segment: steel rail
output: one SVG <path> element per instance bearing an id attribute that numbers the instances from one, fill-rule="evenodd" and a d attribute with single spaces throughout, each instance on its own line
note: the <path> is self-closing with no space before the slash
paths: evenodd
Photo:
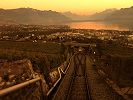
<path id="1" fill-rule="evenodd" d="M 37 78 L 24 82 L 11 87 L 1 90 L 0 91 L 0 97 L 1 97 L 8 94 L 8 93 L 13 92 L 22 88 L 36 82 L 41 80 L 40 76 L 39 78 L 38 76 Z"/>
<path id="2" fill-rule="evenodd" d="M 8 94 L 9 93 L 13 92 L 27 86 L 41 80 L 41 77 L 37 77 L 37 78 L 24 82 L 10 87 L 2 90 L 0 90 L 0 97 L 1 97 Z M 55 83 L 52 88 L 48 91 L 46 95 L 48 96 L 56 86 L 62 78 L 61 71 L 63 74 L 67 74 L 66 73 L 70 66 L 70 61 L 69 63 L 65 71 L 64 71 L 59 67 L 58 66 L 58 70 L 60 77 L 59 78 Z M 70 59 L 72 58 L 71 56 Z"/>
<path id="3" fill-rule="evenodd" d="M 85 80 L 86 84 L 87 94 L 89 100 L 92 100 L 90 91 L 90 87 L 88 83 L 88 79 L 87 75 L 86 64 L 85 66 L 85 70 L 84 68 L 85 72 Z M 85 58 L 86 60 L 86 57 Z"/>
<path id="4" fill-rule="evenodd" d="M 62 78 L 61 71 L 63 74 L 67 74 L 66 73 L 70 66 L 70 61 L 65 71 L 63 71 L 59 66 L 58 68 L 59 76 L 60 76 L 58 80 L 56 81 L 52 87 L 47 93 L 46 95 L 49 96 L 50 94 L 54 89 L 61 80 Z M 72 58 L 71 56 L 70 59 Z"/>
<path id="5" fill-rule="evenodd" d="M 90 88 L 89 88 L 87 75 L 86 70 L 87 72 L 86 67 L 86 63 L 83 70 L 82 68 L 84 74 L 85 84 L 87 92 L 86 90 L 87 94 L 87 96 L 88 100 L 92 100 L 90 92 Z M 74 73 L 73 71 L 71 82 L 69 88 L 69 90 L 67 94 L 69 94 L 66 96 L 66 100 L 69 100 L 71 94 L 72 88 L 74 82 L 76 71 L 78 68 L 77 69 L 78 66 L 75 62 L 76 66 L 74 69 Z M 85 58 L 85 62 L 86 60 L 86 56 L 84 54 Z M 81 64 L 81 63 L 82 62 L 78 63 Z M 78 60 L 79 62 L 79 59 Z"/>
<path id="6" fill-rule="evenodd" d="M 60 76 L 58 80 L 56 81 L 52 87 L 47 93 L 46 95 L 48 96 L 53 90 L 55 87 L 59 82 L 62 78 L 59 66 L 58 69 L 58 71 Z"/>
<path id="7" fill-rule="evenodd" d="M 72 87 L 74 82 L 76 71 L 77 67 L 77 65 L 75 69 L 74 67 L 74 72 L 72 73 L 72 77 L 69 88 L 68 90 L 69 90 L 66 97 L 66 100 L 69 100 L 69 96 L 72 90 Z"/>
<path id="8" fill-rule="evenodd" d="M 72 55 L 68 61 L 69 61 L 69 63 L 65 71 L 61 70 L 67 75 L 66 73 L 68 72 L 70 67 L 71 67 L 71 62 L 74 55 Z M 63 83 L 64 77 L 63 79 L 56 92 L 55 93 L 53 98 L 51 99 L 54 100 L 56 97 L 57 94 L 59 97 L 58 93 L 59 92 L 61 87 Z M 65 77 L 67 76 L 63 76 Z"/>

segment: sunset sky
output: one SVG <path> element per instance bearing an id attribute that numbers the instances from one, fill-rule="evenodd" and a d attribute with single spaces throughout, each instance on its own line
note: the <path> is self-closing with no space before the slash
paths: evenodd
<path id="1" fill-rule="evenodd" d="M 52 10 L 62 12 L 71 11 L 71 12 L 83 15 L 87 15 L 92 14 L 96 12 L 102 11 L 106 9 L 112 8 L 116 8 L 121 9 L 119 8 L 124 8 L 128 7 L 133 6 L 133 0 L 1 0 L 0 3 L 0 8 L 8 9 L 24 7 L 28 7 L 42 10 Z"/>

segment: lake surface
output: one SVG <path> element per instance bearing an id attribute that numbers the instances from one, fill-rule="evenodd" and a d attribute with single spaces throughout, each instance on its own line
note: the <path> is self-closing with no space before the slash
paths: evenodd
<path id="1" fill-rule="evenodd" d="M 102 22 L 73 22 L 71 23 L 67 23 L 67 26 L 68 24 L 71 28 L 82 29 L 94 29 L 99 30 L 100 29 L 111 30 L 115 30 L 126 31 L 133 30 L 133 26 L 128 24 L 129 25 L 121 24 L 112 23 Z"/>

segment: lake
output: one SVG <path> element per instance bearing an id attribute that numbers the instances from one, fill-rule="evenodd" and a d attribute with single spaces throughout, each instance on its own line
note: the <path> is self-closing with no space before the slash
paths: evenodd
<path id="1" fill-rule="evenodd" d="M 124 24 L 112 23 L 107 22 L 109 23 L 105 22 L 73 22 L 71 23 L 67 23 L 67 26 L 68 24 L 71 28 L 80 29 L 94 29 L 99 30 L 100 29 L 111 30 L 115 30 L 126 31 L 133 30 L 133 25 L 126 24 L 128 25 Z"/>

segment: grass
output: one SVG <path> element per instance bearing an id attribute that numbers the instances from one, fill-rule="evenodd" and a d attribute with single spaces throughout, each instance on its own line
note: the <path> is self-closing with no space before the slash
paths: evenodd
<path id="1" fill-rule="evenodd" d="M 107 46 L 102 45 L 101 48 L 102 48 L 101 51 L 103 55 L 107 55 L 107 58 L 103 59 L 105 60 L 103 61 L 102 62 L 106 64 L 107 62 L 109 65 L 110 66 L 104 65 L 103 66 L 101 62 L 102 61 L 98 61 L 99 66 L 101 63 L 101 66 L 109 75 L 113 80 L 117 82 L 118 85 L 122 87 L 129 86 L 133 86 L 133 75 L 132 73 L 133 69 L 132 65 L 133 67 L 133 49 L 131 48 L 124 47 L 119 45 L 115 45 L 113 44 L 111 45 L 105 45 Z"/>
<path id="2" fill-rule="evenodd" d="M 40 43 L 26 42 L 21 42 L 7 41 L 0 41 L 0 49 L 12 49 L 22 51 L 38 52 L 49 53 L 47 54 L 53 53 L 51 54 L 55 53 L 59 53 L 61 48 L 61 45 L 58 43 L 49 43 L 51 42 L 45 43 Z"/>
<path id="3" fill-rule="evenodd" d="M 10 61 L 26 59 L 32 60 L 31 61 L 33 65 L 33 69 L 36 70 L 38 69 L 39 70 L 46 76 L 44 77 L 47 77 L 49 72 L 52 68 L 55 68 L 61 64 L 64 60 L 63 56 L 61 52 L 61 44 L 57 43 L 38 43 L 26 42 L 22 42 L 6 41 L 0 41 L 0 59 L 5 59 Z"/>
<path id="4" fill-rule="evenodd" d="M 118 45 L 109 45 L 105 46 L 102 46 L 102 50 L 103 54 L 108 54 L 114 56 L 112 55 L 117 56 L 123 57 L 127 57 L 131 56 L 129 57 L 133 56 L 133 49 L 125 47 Z"/>

